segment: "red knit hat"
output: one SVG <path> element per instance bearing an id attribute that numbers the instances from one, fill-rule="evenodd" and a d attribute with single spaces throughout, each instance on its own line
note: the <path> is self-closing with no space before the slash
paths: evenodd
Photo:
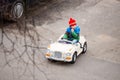
<path id="1" fill-rule="evenodd" d="M 72 18 L 70 18 L 69 23 L 70 26 L 72 26 L 76 25 L 76 20 Z"/>

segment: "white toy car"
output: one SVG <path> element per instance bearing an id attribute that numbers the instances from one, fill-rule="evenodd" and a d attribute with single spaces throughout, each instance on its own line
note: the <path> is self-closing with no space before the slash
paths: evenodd
<path id="1" fill-rule="evenodd" d="M 76 61 L 77 56 L 79 56 L 79 54 L 84 53 L 87 51 L 87 42 L 84 36 L 80 36 L 80 41 L 78 43 L 74 43 L 73 45 L 72 41 L 69 41 L 65 39 L 62 39 L 63 34 L 57 41 L 53 43 L 48 46 L 47 51 L 45 54 L 45 57 L 49 60 L 62 61 L 66 62 L 75 63 Z"/>

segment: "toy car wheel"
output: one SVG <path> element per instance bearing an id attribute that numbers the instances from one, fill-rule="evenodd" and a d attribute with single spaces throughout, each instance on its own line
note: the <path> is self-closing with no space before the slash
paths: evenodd
<path id="1" fill-rule="evenodd" d="M 56 60 L 48 59 L 48 61 L 54 62 L 58 62 Z"/>
<path id="2" fill-rule="evenodd" d="M 48 59 L 48 61 L 53 61 L 50 59 Z"/>
<path id="3" fill-rule="evenodd" d="M 85 42 L 83 46 L 83 49 L 82 54 L 86 53 L 87 49 L 87 42 Z"/>
<path id="4" fill-rule="evenodd" d="M 74 64 L 75 63 L 77 58 L 77 54 L 76 53 L 72 56 L 72 60 L 71 63 Z"/>

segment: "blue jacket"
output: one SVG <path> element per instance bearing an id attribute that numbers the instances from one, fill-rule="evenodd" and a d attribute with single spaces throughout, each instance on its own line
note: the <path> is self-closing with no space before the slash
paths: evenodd
<path id="1" fill-rule="evenodd" d="M 64 34 L 63 38 L 70 40 L 72 40 L 77 39 L 75 40 L 79 41 L 80 27 L 78 26 L 75 27 L 73 32 L 70 30 L 73 28 L 69 27 L 66 29 L 66 33 Z"/>
<path id="2" fill-rule="evenodd" d="M 77 25 L 74 29 L 74 31 L 76 34 L 80 34 L 80 27 L 78 26 Z M 66 32 L 71 33 L 71 29 L 73 28 L 69 27 L 68 27 L 66 31 Z"/>

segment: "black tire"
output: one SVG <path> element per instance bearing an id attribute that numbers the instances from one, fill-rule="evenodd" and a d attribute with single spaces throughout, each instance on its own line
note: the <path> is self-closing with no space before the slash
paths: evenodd
<path id="1" fill-rule="evenodd" d="M 83 46 L 83 49 L 82 54 L 86 53 L 87 49 L 87 42 L 85 42 Z"/>
<path id="2" fill-rule="evenodd" d="M 48 61 L 53 62 L 58 62 L 56 60 L 48 59 Z"/>
<path id="3" fill-rule="evenodd" d="M 49 61 L 53 61 L 51 59 L 47 59 Z"/>
<path id="4" fill-rule="evenodd" d="M 74 64 L 75 63 L 77 58 L 77 54 L 75 53 L 72 57 L 71 65 L 72 64 Z"/>

